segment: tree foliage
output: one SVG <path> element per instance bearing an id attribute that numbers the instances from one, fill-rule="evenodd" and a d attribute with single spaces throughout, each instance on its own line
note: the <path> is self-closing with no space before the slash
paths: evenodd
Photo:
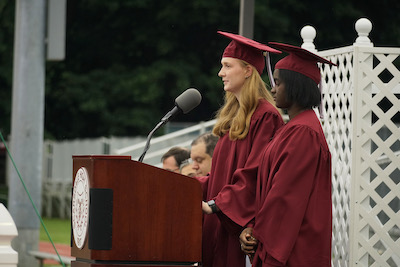
<path id="1" fill-rule="evenodd" d="M 12 70 L 13 47 L 14 7 L 13 1 L 0 1 L 0 130 L 3 134 L 3 136 L 7 136 L 10 130 L 11 110 L 11 92 Z"/>
<path id="2" fill-rule="evenodd" d="M 68 3 L 67 58 L 64 62 L 48 64 L 48 81 L 46 103 L 46 133 L 56 138 L 88 137 L 106 135 L 146 135 L 167 111 L 173 107 L 174 99 L 186 89 L 191 87 L 198 88 L 203 95 L 203 102 L 194 113 L 178 117 L 177 120 L 187 120 L 198 121 L 212 118 L 213 111 L 217 109 L 222 95 L 222 89 L 216 73 L 216 68 L 224 42 L 217 42 L 216 32 L 220 25 L 219 15 L 228 2 L 224 1 L 206 4 L 202 1 L 70 1 Z M 230 4 L 237 14 L 238 6 Z"/>
<path id="3" fill-rule="evenodd" d="M 67 27 L 66 60 L 59 62 L 46 62 L 45 138 L 63 139 L 105 136 L 127 136 L 146 135 L 169 109 L 173 107 L 174 99 L 187 88 L 195 87 L 203 94 L 203 101 L 193 112 L 175 118 L 179 121 L 198 121 L 211 119 L 223 100 L 223 92 L 221 80 L 217 75 L 219 69 L 221 53 L 230 40 L 215 33 L 219 30 L 238 33 L 240 1 L 224 0 L 214 1 L 194 0 L 190 1 L 176 0 L 67 0 Z M 353 44 L 356 37 L 354 23 L 361 17 L 368 17 L 375 26 L 370 36 L 376 46 L 394 46 L 400 43 L 397 14 L 400 9 L 400 3 L 387 0 L 376 1 L 366 0 L 345 1 L 291 0 L 284 1 L 272 0 L 255 0 L 254 39 L 261 42 L 276 41 L 301 46 L 300 29 L 306 25 L 313 25 L 317 30 L 316 47 L 320 50 Z M 1 0 L 0 5 L 0 129 L 8 134 L 10 129 L 14 16 L 15 0 Z"/>

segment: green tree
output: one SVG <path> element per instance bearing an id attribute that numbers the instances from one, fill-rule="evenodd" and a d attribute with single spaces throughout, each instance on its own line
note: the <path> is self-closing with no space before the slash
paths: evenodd
<path id="1" fill-rule="evenodd" d="M 177 117 L 176 120 L 200 121 L 210 119 L 222 100 L 223 90 L 217 74 L 221 51 L 229 40 L 218 40 L 216 32 L 220 27 L 237 28 L 238 3 L 233 4 L 229 1 L 218 1 L 207 3 L 200 1 L 78 1 L 70 0 L 68 4 L 67 57 L 65 61 L 48 64 L 46 104 L 46 136 L 56 138 L 91 137 L 105 135 L 146 135 L 159 120 L 173 105 L 174 98 L 189 87 L 198 88 L 203 96 L 202 104 L 196 108 L 196 112 Z M 231 20 L 219 15 L 228 10 L 232 10 Z"/>
<path id="2" fill-rule="evenodd" d="M 10 130 L 11 99 L 12 75 L 13 42 L 14 19 L 14 6 L 13 1 L 0 1 L 0 129 L 5 137 L 9 134 Z"/>

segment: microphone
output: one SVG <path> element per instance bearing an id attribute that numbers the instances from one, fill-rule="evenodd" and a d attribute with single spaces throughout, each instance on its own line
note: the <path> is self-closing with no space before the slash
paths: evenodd
<path id="1" fill-rule="evenodd" d="M 181 112 L 185 113 L 186 114 L 199 105 L 202 99 L 202 97 L 199 91 L 193 88 L 189 88 L 180 95 L 175 99 L 175 104 L 174 108 L 165 115 L 161 120 L 161 122 L 166 121 L 163 123 L 165 123 Z"/>
<path id="2" fill-rule="evenodd" d="M 143 152 L 139 159 L 140 162 L 142 162 L 147 151 L 149 149 L 150 141 L 155 131 L 157 130 L 171 119 L 178 114 L 182 112 L 182 113 L 186 114 L 199 105 L 202 99 L 202 97 L 199 91 L 193 88 L 189 88 L 180 95 L 175 99 L 175 106 L 168 112 L 148 135 L 146 144 Z"/>

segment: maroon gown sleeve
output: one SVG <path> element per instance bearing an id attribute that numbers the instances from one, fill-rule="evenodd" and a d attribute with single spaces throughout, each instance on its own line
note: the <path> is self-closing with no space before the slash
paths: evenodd
<path id="1" fill-rule="evenodd" d="M 261 205 L 258 206 L 259 210 L 256 215 L 254 231 L 253 233 L 260 243 L 257 253 L 261 260 L 265 262 L 269 262 L 277 260 L 281 263 L 285 264 L 297 240 L 299 233 L 301 227 L 320 227 L 321 229 L 325 226 L 317 226 L 320 214 L 318 208 L 313 211 L 308 209 L 313 206 L 309 204 L 311 194 L 320 194 L 311 191 L 320 189 L 314 188 L 320 172 L 322 168 L 326 167 L 327 155 L 321 148 L 321 142 L 316 133 L 305 127 L 294 127 L 289 131 L 276 142 L 274 142 L 268 148 L 260 166 L 259 176 L 262 186 L 266 188 L 261 191 Z M 313 242 L 312 236 L 309 236 L 308 242 Z"/>
<path id="2" fill-rule="evenodd" d="M 231 183 L 224 186 L 215 199 L 216 204 L 221 211 L 217 214 L 222 224 L 228 229 L 234 230 L 235 232 L 246 226 L 254 217 L 255 190 L 257 178 L 258 165 L 263 151 L 277 130 L 283 125 L 283 121 L 279 113 L 266 112 L 252 124 L 249 133 L 246 138 L 250 138 L 249 152 L 242 151 L 249 154 L 244 167 L 236 169 L 233 175 Z"/>

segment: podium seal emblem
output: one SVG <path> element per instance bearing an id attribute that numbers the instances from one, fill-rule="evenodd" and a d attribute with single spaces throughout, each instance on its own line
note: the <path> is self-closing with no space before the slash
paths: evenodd
<path id="1" fill-rule="evenodd" d="M 82 249 L 85 243 L 86 239 L 88 226 L 89 216 L 89 201 L 90 203 L 89 194 L 89 177 L 86 168 L 82 167 L 77 171 L 75 178 L 73 189 L 72 204 L 72 215 L 71 213 L 72 221 L 72 229 L 75 243 L 78 249 Z"/>

